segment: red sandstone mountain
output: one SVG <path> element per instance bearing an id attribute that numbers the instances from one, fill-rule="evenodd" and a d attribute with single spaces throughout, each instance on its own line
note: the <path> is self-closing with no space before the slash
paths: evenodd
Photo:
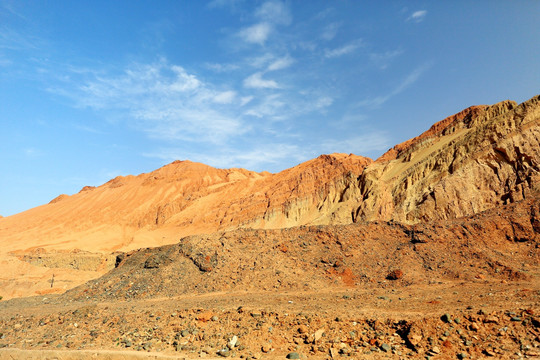
<path id="1" fill-rule="evenodd" d="M 150 173 L 136 176 L 118 177 L 98 187 L 86 187 L 73 196 L 62 195 L 47 204 L 16 215 L 0 219 L 0 287 L 5 298 L 65 290 L 103 273 L 114 266 L 114 252 L 174 243 L 182 236 L 245 228 L 274 229 L 305 225 L 345 224 L 368 220 L 394 220 L 411 224 L 428 220 L 443 220 L 472 215 L 488 209 L 527 198 L 539 189 L 540 153 L 540 97 L 536 96 L 523 104 L 507 101 L 490 106 L 473 106 L 439 122 L 426 132 L 391 149 L 376 161 L 355 155 L 336 154 L 324 155 L 277 174 L 258 173 L 242 169 L 216 169 L 206 165 L 187 161 L 176 161 Z"/>

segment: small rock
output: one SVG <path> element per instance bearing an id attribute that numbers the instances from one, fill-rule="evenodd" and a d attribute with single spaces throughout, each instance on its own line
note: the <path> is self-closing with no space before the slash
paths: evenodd
<path id="1" fill-rule="evenodd" d="M 470 329 L 474 331 L 478 331 L 480 329 L 480 325 L 479 327 L 478 323 L 473 323 L 469 326 L 470 328 Z"/>
<path id="2" fill-rule="evenodd" d="M 403 271 L 398 269 L 391 271 L 386 277 L 386 279 L 391 280 L 397 280 L 403 277 Z"/>
<path id="3" fill-rule="evenodd" d="M 221 349 L 217 351 L 217 354 L 222 357 L 229 357 L 230 355 L 230 350 L 227 348 L 223 348 L 225 349 Z"/>
<path id="4" fill-rule="evenodd" d="M 514 316 L 512 318 L 511 316 L 511 321 L 513 321 L 518 322 L 522 320 L 520 317 Z"/>
<path id="5" fill-rule="evenodd" d="M 261 351 L 264 353 L 267 353 L 271 351 L 272 349 L 270 345 L 266 344 L 261 347 Z"/>
<path id="6" fill-rule="evenodd" d="M 292 352 L 290 353 L 285 357 L 288 359 L 300 359 L 300 354 L 296 352 Z"/>
<path id="7" fill-rule="evenodd" d="M 218 321 L 218 317 L 214 315 L 215 316 L 212 316 L 211 320 L 214 321 Z"/>
<path id="8" fill-rule="evenodd" d="M 322 337 L 324 333 L 324 329 L 320 329 L 316 331 L 314 335 L 314 343 L 317 343 Z"/>
<path id="9" fill-rule="evenodd" d="M 187 330 L 182 330 L 181 332 L 181 336 L 183 337 L 187 337 L 189 335 L 189 331 Z"/>
<path id="10" fill-rule="evenodd" d="M 458 359 L 463 360 L 461 359 L 465 359 L 467 358 L 467 354 L 465 353 L 458 353 L 457 356 Z"/>
<path id="11" fill-rule="evenodd" d="M 498 355 L 491 349 L 486 349 L 483 351 L 485 355 L 490 356 L 492 357 Z"/>
<path id="12" fill-rule="evenodd" d="M 446 313 L 445 314 L 441 316 L 441 320 L 446 323 L 450 323 L 452 321 L 451 316 L 450 314 Z"/>
<path id="13" fill-rule="evenodd" d="M 235 334 L 229 341 L 227 345 L 228 348 L 232 350 L 236 345 L 238 340 L 238 338 Z"/>
<path id="14" fill-rule="evenodd" d="M 300 325 L 297 330 L 299 334 L 304 334 L 308 332 L 308 327 L 305 325 Z"/>
<path id="15" fill-rule="evenodd" d="M 382 350 L 386 352 L 390 352 L 391 350 L 391 346 L 388 344 L 384 343 L 380 346 L 381 350 Z"/>

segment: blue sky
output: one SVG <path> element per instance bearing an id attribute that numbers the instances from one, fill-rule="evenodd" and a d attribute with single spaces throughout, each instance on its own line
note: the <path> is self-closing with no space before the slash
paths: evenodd
<path id="1" fill-rule="evenodd" d="M 324 153 L 345 152 L 376 158 L 392 146 L 425 131 L 431 124 L 470 105 L 494 103 L 508 98 L 522 102 L 540 92 L 540 1 L 250 1 L 234 0 L 192 1 L 0 1 L 0 214 L 6 216 L 46 203 L 61 193 L 74 194 L 86 185 L 99 185 L 116 176 L 149 172 L 176 159 L 198 161 L 220 168 L 241 167 L 251 170 L 277 172 Z"/>

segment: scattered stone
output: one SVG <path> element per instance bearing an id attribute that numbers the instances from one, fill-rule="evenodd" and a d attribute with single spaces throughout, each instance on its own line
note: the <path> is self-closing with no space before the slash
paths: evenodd
<path id="1" fill-rule="evenodd" d="M 298 333 L 302 334 L 306 334 L 308 331 L 309 330 L 307 326 L 305 325 L 300 325 L 297 330 L 298 332 Z"/>
<path id="2" fill-rule="evenodd" d="M 227 347 L 232 350 L 236 345 L 238 340 L 238 338 L 235 334 L 229 341 L 227 344 Z"/>
<path id="3" fill-rule="evenodd" d="M 386 279 L 391 280 L 397 280 L 403 277 L 403 271 L 399 269 L 398 269 L 391 271 L 386 277 Z"/>
<path id="4" fill-rule="evenodd" d="M 223 348 L 225 349 L 221 349 L 217 351 L 217 354 L 222 357 L 229 357 L 230 355 L 230 350 L 227 348 Z"/>
<path id="5" fill-rule="evenodd" d="M 447 313 L 445 313 L 445 314 L 441 316 L 441 320 L 446 323 L 450 323 L 452 320 L 451 315 Z"/>
<path id="6" fill-rule="evenodd" d="M 314 341 L 312 342 L 316 343 L 321 339 L 324 333 L 324 329 L 320 329 L 316 331 L 314 335 Z"/>
<path id="7" fill-rule="evenodd" d="M 513 316 L 512 318 L 511 316 L 511 321 L 515 321 L 516 322 L 522 321 L 522 320 L 521 318 L 517 316 Z"/>
<path id="8" fill-rule="evenodd" d="M 386 352 L 390 352 L 391 350 L 391 346 L 388 344 L 384 343 L 380 346 L 381 350 L 382 350 Z"/>
<path id="9" fill-rule="evenodd" d="M 288 359 L 300 359 L 300 354 L 296 352 L 292 352 L 290 353 L 285 357 Z"/>
<path id="10" fill-rule="evenodd" d="M 212 318 L 213 314 L 210 312 L 205 312 L 198 315 L 197 319 L 202 322 L 206 322 L 210 320 Z"/>
<path id="11" fill-rule="evenodd" d="M 458 353 L 457 356 L 458 359 L 463 360 L 461 359 L 465 359 L 467 358 L 467 354 L 465 353 Z"/>

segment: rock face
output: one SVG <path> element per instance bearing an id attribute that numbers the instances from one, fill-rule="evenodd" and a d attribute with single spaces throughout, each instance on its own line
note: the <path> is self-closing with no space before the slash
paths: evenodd
<path id="1" fill-rule="evenodd" d="M 474 214 L 501 205 L 525 199 L 534 189 L 539 189 L 540 151 L 540 96 L 519 105 L 508 100 L 491 106 L 478 106 L 469 108 L 436 124 L 429 130 L 416 138 L 395 146 L 364 171 L 358 181 L 362 194 L 354 217 L 355 221 L 382 219 L 412 223 L 435 219 L 451 219 Z"/>
<path id="2" fill-rule="evenodd" d="M 217 169 L 203 164 L 186 161 L 176 161 L 150 173 L 135 176 L 117 177 L 98 187 L 86 186 L 76 195 L 60 195 L 48 204 L 0 220 L 0 287 L 5 298 L 34 294 L 49 286 L 47 279 L 54 275 L 68 279 L 61 291 L 104 273 L 109 267 L 90 266 L 83 273 L 71 264 L 89 264 L 115 252 L 176 243 L 180 237 L 240 229 L 280 229 L 305 225 L 333 225 L 378 220 L 392 220 L 410 225 L 431 220 L 448 220 L 476 214 L 482 211 L 527 199 L 540 189 L 540 97 L 536 96 L 523 104 L 507 101 L 490 106 L 473 106 L 439 122 L 417 137 L 397 145 L 375 161 L 361 156 L 341 154 L 323 155 L 277 174 L 259 173 L 242 169 Z M 35 259 L 30 255 L 38 247 L 48 252 L 47 259 Z M 197 257 L 199 269 L 204 268 L 211 272 L 215 265 Z M 161 263 L 155 259 L 147 263 L 150 268 L 161 268 Z"/>

